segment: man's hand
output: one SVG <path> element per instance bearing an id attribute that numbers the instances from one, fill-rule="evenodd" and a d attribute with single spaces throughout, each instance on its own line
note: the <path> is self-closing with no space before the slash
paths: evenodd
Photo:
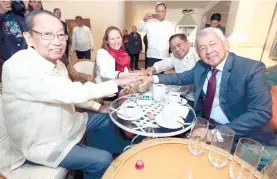
<path id="1" fill-rule="evenodd" d="M 122 78 L 132 76 L 142 76 L 146 75 L 146 72 L 145 74 L 143 70 L 141 71 L 129 72 L 129 71 L 125 66 L 124 70 L 125 71 L 119 74 L 119 78 Z"/>
<path id="2" fill-rule="evenodd" d="M 118 86 L 124 86 L 130 83 L 140 80 L 142 80 L 143 77 L 141 76 L 130 76 L 126 77 L 123 77 L 119 79 L 116 79 L 115 81 Z"/>
<path id="3" fill-rule="evenodd" d="M 148 20 L 153 18 L 151 13 L 149 12 L 148 11 L 143 19 L 143 21 L 147 22 Z"/>
<path id="4" fill-rule="evenodd" d="M 104 105 L 106 104 L 102 105 L 101 105 L 98 111 L 98 112 L 103 113 L 108 113 L 109 111 L 109 105 Z"/>
<path id="5" fill-rule="evenodd" d="M 1 172 L 0 174 L 0 179 L 7 179 Z"/>
<path id="6" fill-rule="evenodd" d="M 143 76 L 142 79 L 143 80 L 142 84 L 139 85 L 139 88 L 142 88 L 147 86 L 151 83 L 153 83 L 153 76 Z"/>
<path id="7" fill-rule="evenodd" d="M 156 70 L 155 67 L 151 66 L 153 67 L 149 67 L 144 71 L 146 71 L 146 75 L 152 76 L 155 72 L 156 74 Z"/>

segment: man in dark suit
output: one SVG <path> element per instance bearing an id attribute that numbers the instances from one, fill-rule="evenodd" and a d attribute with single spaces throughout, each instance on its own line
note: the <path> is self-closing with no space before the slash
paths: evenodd
<path id="1" fill-rule="evenodd" d="M 137 29 L 135 25 L 133 25 L 132 28 L 132 32 L 128 35 L 127 50 L 130 57 L 131 63 L 130 68 L 131 66 L 131 70 L 140 70 L 138 66 L 139 58 L 139 56 L 142 50 L 142 41 L 141 36 L 138 32 L 137 34 Z"/>
<path id="2" fill-rule="evenodd" d="M 61 10 L 59 8 L 55 8 L 54 11 L 54 13 L 57 17 L 59 20 L 61 17 Z M 65 53 L 67 58 L 68 58 L 69 52 L 69 37 L 67 41 L 66 52 Z M 63 21 L 61 19 L 62 25 L 63 23 L 64 29 L 66 34 L 69 35 L 67 29 L 67 24 Z"/>
<path id="3" fill-rule="evenodd" d="M 229 52 L 228 42 L 223 34 L 219 29 L 210 27 L 201 30 L 197 36 L 197 47 L 198 53 L 201 58 L 192 70 L 177 74 L 147 76 L 144 79 L 146 83 L 152 82 L 173 85 L 181 85 L 194 84 L 195 90 L 194 100 L 195 102 L 194 107 L 196 112 L 202 112 L 202 116 L 209 120 L 212 126 L 211 129 L 218 125 L 226 126 L 236 131 L 235 142 L 241 137 L 248 137 L 256 140 L 266 145 L 277 146 L 276 134 L 274 134 L 269 122 L 272 117 L 272 101 L 270 92 L 271 87 L 265 77 L 265 66 L 263 63 L 238 56 L 236 54 Z M 212 133 L 210 129 L 207 137 L 208 142 L 212 140 Z"/>

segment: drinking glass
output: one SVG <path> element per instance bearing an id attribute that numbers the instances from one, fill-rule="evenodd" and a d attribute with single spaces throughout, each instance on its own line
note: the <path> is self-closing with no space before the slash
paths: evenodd
<path id="1" fill-rule="evenodd" d="M 206 138 L 208 130 L 209 123 L 206 119 L 202 118 L 197 118 L 193 121 L 192 125 L 191 132 L 190 132 L 188 148 L 190 152 L 194 155 L 200 155 L 204 152 L 206 144 Z"/>
<path id="2" fill-rule="evenodd" d="M 248 138 L 241 138 L 238 143 L 229 169 L 229 174 L 231 179 L 253 179 L 258 165 L 260 161 L 264 147 L 258 142 L 252 139 Z"/>
<path id="3" fill-rule="evenodd" d="M 221 168 L 225 166 L 227 164 L 229 156 L 231 151 L 234 138 L 235 134 L 234 130 L 224 126 L 217 126 L 214 131 L 213 140 L 212 138 L 212 143 L 211 143 L 208 157 L 209 161 L 213 166 L 217 168 Z"/>

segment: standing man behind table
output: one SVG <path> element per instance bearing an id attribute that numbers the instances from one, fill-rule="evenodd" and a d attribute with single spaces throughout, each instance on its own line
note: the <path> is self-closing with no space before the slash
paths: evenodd
<path id="1" fill-rule="evenodd" d="M 80 16 L 76 16 L 75 20 L 76 20 L 77 27 L 74 27 L 73 29 L 72 42 L 72 50 L 75 51 L 78 58 L 79 59 L 91 59 L 91 52 L 93 51 L 94 47 L 92 34 L 90 28 L 84 25 L 83 24 L 83 18 Z"/>
<path id="2" fill-rule="evenodd" d="M 58 19 L 60 19 L 64 27 L 65 33 L 67 35 L 69 35 L 68 32 L 67 28 L 68 30 L 67 24 L 63 21 L 61 19 L 61 10 L 59 8 L 55 8 L 54 10 L 54 14 L 56 15 Z M 65 54 L 68 59 L 69 51 L 69 38 L 66 42 L 66 50 Z"/>
<path id="3" fill-rule="evenodd" d="M 143 19 L 139 24 L 138 27 L 138 31 L 141 32 L 146 32 L 147 34 L 148 47 L 147 52 L 147 67 L 151 67 L 154 63 L 166 58 L 169 57 L 169 45 L 168 41 L 171 35 L 173 35 L 175 31 L 174 29 L 174 25 L 169 21 L 165 19 L 166 13 L 166 5 L 163 3 L 158 3 L 156 7 L 157 18 L 154 18 L 151 13 L 148 12 Z"/>

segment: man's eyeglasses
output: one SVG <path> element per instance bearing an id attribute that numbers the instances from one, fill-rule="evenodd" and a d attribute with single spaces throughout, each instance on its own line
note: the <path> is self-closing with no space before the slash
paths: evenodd
<path id="1" fill-rule="evenodd" d="M 173 52 L 177 50 L 177 48 L 180 49 L 178 48 L 182 48 L 184 43 L 180 43 L 178 44 L 174 47 L 171 48 L 171 52 L 172 50 Z"/>
<path id="2" fill-rule="evenodd" d="M 55 37 L 56 35 L 57 37 L 60 41 L 64 41 L 68 40 L 68 35 L 64 34 L 57 34 L 57 35 L 51 32 L 39 32 L 35 30 L 31 29 L 28 29 L 40 35 L 42 39 L 47 40 L 53 40 Z"/>

